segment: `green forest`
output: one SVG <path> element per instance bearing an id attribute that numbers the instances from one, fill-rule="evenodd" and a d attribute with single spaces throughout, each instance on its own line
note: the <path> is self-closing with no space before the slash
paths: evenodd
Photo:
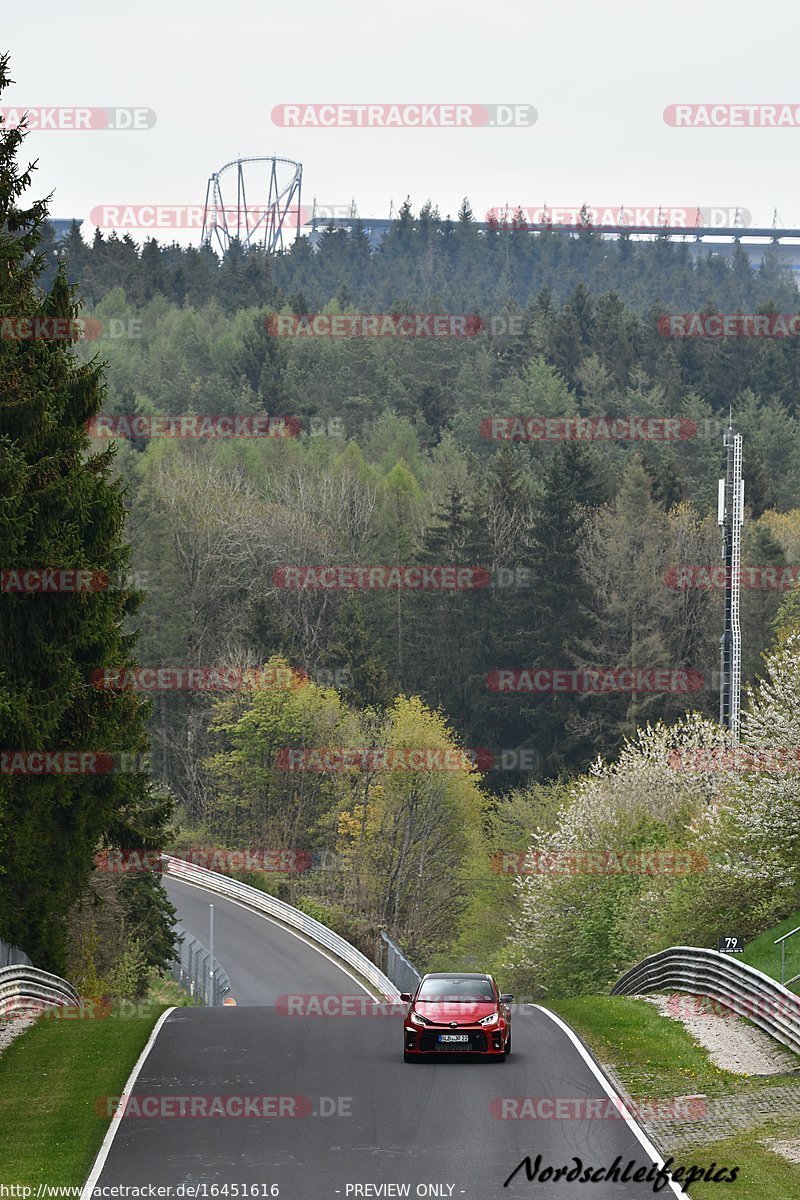
<path id="1" fill-rule="evenodd" d="M 347 702 L 370 707 L 412 693 L 443 713 L 465 746 L 515 752 L 538 780 L 575 775 L 599 753 L 610 754 L 645 720 L 676 718 L 690 703 L 711 716 L 717 708 L 721 591 L 669 586 L 676 565 L 719 563 L 716 493 L 730 408 L 745 439 L 748 518 L 744 561 L 761 567 L 797 562 L 793 509 L 800 491 L 794 340 L 676 341 L 658 333 L 659 306 L 642 316 L 633 300 L 642 281 L 686 310 L 716 284 L 709 310 L 760 310 L 768 289 L 783 312 L 799 303 L 793 281 L 776 263 L 755 273 L 742 259 L 687 264 L 684 248 L 670 243 L 621 245 L 590 233 L 567 239 L 508 230 L 485 236 L 472 230 L 466 201 L 455 229 L 431 216 L 404 211 L 379 250 L 365 257 L 359 233 L 328 232 L 315 254 L 301 241 L 282 257 L 234 251 L 220 263 L 209 252 L 97 238 L 91 248 L 71 238 L 62 254 L 98 328 L 132 332 L 79 344 L 81 357 L 107 360 L 108 395 L 102 412 L 121 419 L 189 413 L 287 416 L 296 422 L 296 438 L 137 438 L 117 437 L 117 469 L 127 489 L 133 563 L 146 597 L 137 652 L 146 664 L 205 664 L 222 650 L 236 661 L 261 661 L 278 652 L 322 683 L 339 680 Z M 313 311 L 292 291 L 297 285 L 327 313 L 371 311 L 388 300 L 375 281 L 385 271 L 406 284 L 399 312 L 441 311 L 455 301 L 484 320 L 485 330 L 467 338 L 279 337 L 270 332 L 273 313 Z M 496 669 L 532 667 L 688 669 L 704 677 L 698 693 L 583 696 L 499 695 L 486 681 Z M 287 590 L 274 581 L 283 565 L 413 564 L 477 566 L 489 574 L 490 585 L 462 591 Z M 493 417 L 680 418 L 687 436 L 662 440 L 513 441 L 489 436 Z M 197 789 L 184 742 L 195 700 L 160 699 L 154 719 L 156 771 L 190 805 Z M 747 678 L 755 678 L 781 590 L 753 588 L 744 593 Z M 594 262 L 613 257 L 627 296 L 593 290 Z M 547 239 L 575 288 L 560 300 L 547 286 Z M 526 284 L 499 294 L 487 261 L 492 253 L 509 258 L 509 276 Z M 202 267 L 208 292 L 201 303 L 174 296 L 175 279 L 194 280 Z M 254 289 L 232 304 L 226 275 L 237 264 Z M 513 766 L 486 777 L 493 792 L 521 781 Z M 491 335 L 492 316 L 504 314 L 514 334 Z"/>
<path id="2" fill-rule="evenodd" d="M 743 251 L 693 260 L 686 245 L 509 228 L 480 229 L 466 199 L 454 221 L 407 202 L 377 250 L 361 228 L 323 231 L 316 248 L 304 237 L 277 256 L 233 245 L 227 254 L 114 236 L 55 241 L 44 203 L 21 204 L 31 176 L 15 164 L 22 134 L 0 130 L 0 316 L 80 316 L 91 335 L 68 342 L 0 339 L 3 388 L 0 467 L 11 498 L 0 511 L 0 543 L 8 566 L 78 566 L 105 571 L 113 584 L 98 597 L 3 596 L 0 720 L 4 747 L 101 749 L 135 758 L 137 768 L 94 779 L 0 777 L 0 935 L 90 984 L 136 994 L 148 969 L 168 961 L 170 907 L 155 877 L 112 879 L 91 867 L 99 848 L 208 846 L 309 852 L 316 866 L 297 874 L 241 876 L 301 906 L 374 955 L 384 927 L 422 968 L 502 969 L 528 994 L 603 986 L 635 959 L 664 943 L 710 938 L 723 914 L 747 935 L 798 906 L 800 878 L 789 837 L 767 867 L 759 857 L 770 821 L 799 827 L 788 780 L 673 769 L 674 748 L 724 744 L 716 722 L 723 591 L 679 584 L 680 568 L 720 565 L 716 499 L 729 415 L 744 438 L 746 566 L 776 569 L 741 595 L 750 746 L 796 744 L 799 607 L 793 586 L 800 557 L 800 362 L 795 338 L 667 338 L 659 319 L 670 312 L 785 313 L 800 311 L 798 289 L 776 250 L 754 271 Z M 578 847 L 706 851 L 722 839 L 733 857 L 709 876 L 531 875 L 519 855 Z M 459 314 L 472 318 L 468 337 L 280 337 L 276 315 Z M 283 673 L 303 686 L 138 691 L 93 688 L 90 674 L 141 668 Z M 287 587 L 289 568 L 469 567 L 480 587 Z M 493 438 L 493 419 L 652 419 L 652 428 L 680 428 L 678 438 Z M 509 671 L 662 673 L 692 686 L 593 691 L 504 691 L 496 682 Z M 454 769 L 397 770 L 374 761 L 288 772 L 286 751 L 334 747 L 457 755 Z M 287 418 L 288 437 L 147 436 L 175 415 Z M 98 417 L 131 427 L 109 439 Z M 110 912 L 124 933 L 109 947 Z M 497 866 L 514 852 L 517 870 Z"/>

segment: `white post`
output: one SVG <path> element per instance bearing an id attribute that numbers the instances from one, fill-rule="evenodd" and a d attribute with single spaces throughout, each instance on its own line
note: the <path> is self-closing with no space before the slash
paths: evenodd
<path id="1" fill-rule="evenodd" d="M 210 1003 L 213 1005 L 215 997 L 214 991 L 214 906 L 212 902 L 209 905 L 209 944 L 210 966 Z"/>

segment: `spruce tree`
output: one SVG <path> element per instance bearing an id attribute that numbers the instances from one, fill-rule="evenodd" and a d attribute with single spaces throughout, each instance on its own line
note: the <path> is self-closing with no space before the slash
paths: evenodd
<path id="1" fill-rule="evenodd" d="M 410 603 L 409 642 L 413 641 L 415 652 L 409 658 L 410 673 L 408 679 L 411 690 L 419 692 L 431 706 L 442 707 L 459 731 L 466 736 L 480 681 L 488 589 L 481 585 L 483 577 L 476 577 L 477 588 L 427 590 L 413 596 Z M 450 490 L 444 507 L 437 512 L 425 535 L 418 561 L 432 567 L 475 566 L 473 516 L 458 485 L 453 485 Z"/>
<path id="2" fill-rule="evenodd" d="M 342 670 L 346 672 L 346 682 L 341 690 L 349 703 L 363 707 L 385 707 L 390 699 L 386 669 L 370 643 L 370 631 L 367 624 L 363 596 L 347 592 L 342 598 L 330 627 L 326 648 L 321 660 L 321 665 L 333 671 Z"/>
<path id="3" fill-rule="evenodd" d="M 529 601 L 531 620 L 535 622 L 536 662 L 526 664 L 554 670 L 575 668 L 579 644 L 594 630 L 595 618 L 592 590 L 580 571 L 579 550 L 587 535 L 587 514 L 607 497 L 604 473 L 595 450 L 577 442 L 567 442 L 556 449 L 545 472 L 542 495 L 531 527 L 532 586 Z M 536 697 L 522 707 L 536 730 L 536 740 L 544 775 L 555 775 L 566 768 L 583 767 L 588 756 L 588 746 L 579 717 L 580 696 L 573 694 L 557 693 Z"/>
<path id="4" fill-rule="evenodd" d="M 96 363 L 79 366 L 71 349 L 78 308 L 61 268 L 46 295 L 36 285 L 45 264 L 38 250 L 48 202 L 20 203 L 31 182 L 32 165 L 23 170 L 16 164 L 25 131 L 0 127 L 0 323 L 8 334 L 21 328 L 13 323 L 22 318 L 63 319 L 64 327 L 39 325 L 39 337 L 0 336 L 0 478 L 4 498 L 0 505 L 0 566 L 4 570 L 92 571 L 95 590 L 22 592 L 9 574 L 0 593 L 0 751 L 136 754 L 146 751 L 143 702 L 134 691 L 101 690 L 93 683 L 93 672 L 133 666 L 133 637 L 122 629 L 138 598 L 124 585 L 129 553 L 123 534 L 125 512 L 120 485 L 111 479 L 113 450 L 91 455 L 86 423 L 99 414 L 105 390 L 102 371 Z M 0 776 L 0 937 L 22 947 L 38 966 L 58 969 L 65 960 L 65 921 L 69 909 L 86 890 L 97 846 L 109 835 L 118 845 L 147 836 L 159 844 L 165 815 L 149 797 L 146 777 L 139 772 L 10 774 L 7 753 Z M 0 96 L 9 82 L 7 56 L 0 58 Z"/>

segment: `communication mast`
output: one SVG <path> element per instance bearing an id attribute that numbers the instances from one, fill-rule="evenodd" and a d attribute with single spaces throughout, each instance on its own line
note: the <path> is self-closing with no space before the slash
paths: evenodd
<path id="1" fill-rule="evenodd" d="M 284 249 L 284 232 L 294 228 L 297 237 L 302 223 L 300 206 L 302 175 L 302 165 L 292 160 L 275 157 L 252 157 L 230 161 L 210 177 L 207 186 L 201 244 L 217 243 L 217 247 L 224 253 L 235 239 L 245 248 L 259 246 L 270 252 L 276 252 Z"/>
<path id="2" fill-rule="evenodd" d="M 724 445 L 727 452 L 726 477 L 719 480 L 718 495 L 718 522 L 723 532 L 723 552 L 726 569 L 724 632 L 720 640 L 720 723 L 730 731 L 733 741 L 738 744 L 740 732 L 741 662 L 740 592 L 741 580 L 741 539 L 744 516 L 744 482 L 742 476 L 742 435 L 733 431 L 731 415 L 728 431 L 724 435 Z"/>

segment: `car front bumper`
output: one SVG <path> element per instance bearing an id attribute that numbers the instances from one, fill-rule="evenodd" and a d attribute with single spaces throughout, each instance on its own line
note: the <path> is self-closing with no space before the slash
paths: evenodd
<path id="1" fill-rule="evenodd" d="M 407 1023 L 404 1027 L 404 1049 L 408 1054 L 433 1055 L 475 1054 L 487 1057 L 496 1056 L 504 1052 L 504 1045 L 508 1035 L 507 1027 L 498 1025 L 486 1028 L 478 1026 L 472 1027 L 462 1026 L 455 1029 L 443 1026 L 417 1027 Z M 468 1042 L 445 1043 L 439 1041 L 439 1035 L 450 1033 L 466 1034 L 469 1038 Z"/>

